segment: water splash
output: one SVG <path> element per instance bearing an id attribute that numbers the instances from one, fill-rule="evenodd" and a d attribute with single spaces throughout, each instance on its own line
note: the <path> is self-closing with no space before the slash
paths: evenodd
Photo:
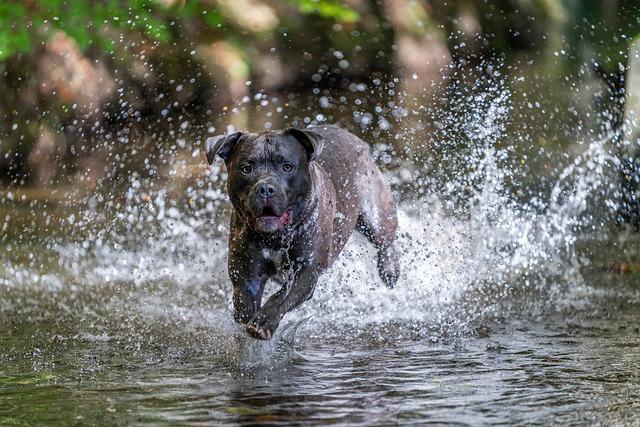
<path id="1" fill-rule="evenodd" d="M 402 276 L 395 290 L 386 289 L 377 276 L 372 248 L 359 235 L 353 238 L 332 268 L 321 278 L 313 299 L 297 312 L 289 314 L 282 333 L 293 339 L 285 330 L 310 317 L 301 327 L 306 334 L 357 333 L 375 331 L 383 338 L 389 325 L 403 325 L 393 333 L 410 333 L 429 338 L 468 333 L 482 323 L 517 311 L 522 315 L 534 315 L 541 310 L 559 309 L 553 301 L 570 286 L 575 290 L 582 283 L 574 247 L 581 234 L 600 223 L 591 206 L 608 199 L 611 170 L 617 167 L 616 158 L 608 154 L 609 138 L 596 139 L 562 171 L 548 194 L 529 194 L 528 201 L 514 195 L 522 168 L 509 144 L 503 146 L 512 104 L 505 78 L 493 69 L 475 90 L 456 92 L 455 108 L 441 125 L 443 139 L 435 148 L 443 151 L 447 161 L 421 169 L 409 162 L 388 177 L 400 191 L 404 185 L 417 186 L 420 191 L 399 203 L 399 240 Z M 183 198 L 176 198 L 166 189 L 145 188 L 145 181 L 134 174 L 119 204 L 109 204 L 116 214 L 98 213 L 100 203 L 92 200 L 78 222 L 102 224 L 87 230 L 80 242 L 52 240 L 49 244 L 55 254 L 56 269 L 42 272 L 5 263 L 0 286 L 54 293 L 53 299 L 62 311 L 98 325 L 84 332 L 92 336 L 152 342 L 164 337 L 187 346 L 193 339 L 220 353 L 252 353 L 257 344 L 246 341 L 241 328 L 231 321 L 230 290 L 226 272 L 227 198 L 220 189 L 222 170 L 213 170 L 208 177 L 213 179 L 188 188 Z M 449 168 L 443 175 L 428 173 L 439 167 Z"/>

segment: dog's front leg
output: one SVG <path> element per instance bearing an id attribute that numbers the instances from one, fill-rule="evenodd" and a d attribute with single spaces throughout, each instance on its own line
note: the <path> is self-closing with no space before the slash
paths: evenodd
<path id="1" fill-rule="evenodd" d="M 282 317 L 288 312 L 296 308 L 309 299 L 313 294 L 319 273 L 316 267 L 311 265 L 305 265 L 300 269 L 293 282 L 285 284 L 280 290 L 270 297 L 263 307 L 254 314 L 247 325 L 247 332 L 255 338 L 265 340 L 271 339 L 277 328 Z"/>
<path id="2" fill-rule="evenodd" d="M 262 250 L 255 246 L 249 241 L 243 241 L 240 239 L 233 239 L 230 249 L 228 270 L 230 279 L 233 285 L 233 294 L 234 320 L 239 323 L 247 323 L 261 306 L 262 295 L 267 279 L 273 275 L 275 271 L 271 262 L 260 255 Z"/>

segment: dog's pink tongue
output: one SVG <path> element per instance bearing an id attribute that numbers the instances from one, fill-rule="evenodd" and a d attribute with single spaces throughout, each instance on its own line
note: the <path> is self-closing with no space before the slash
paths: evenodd
<path id="1" fill-rule="evenodd" d="M 291 222 L 291 212 L 290 210 L 286 210 L 283 214 L 279 219 L 280 219 L 281 224 L 285 225 L 286 224 L 290 224 Z"/>

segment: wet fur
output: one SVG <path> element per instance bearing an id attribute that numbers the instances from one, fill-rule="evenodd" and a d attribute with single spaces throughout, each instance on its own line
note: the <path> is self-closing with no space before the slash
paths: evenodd
<path id="1" fill-rule="evenodd" d="M 233 206 L 229 244 L 229 275 L 234 287 L 234 319 L 246 325 L 247 332 L 257 339 L 270 339 L 285 314 L 311 298 L 319 275 L 334 262 L 354 230 L 361 231 L 378 250 L 378 271 L 386 286 L 393 287 L 398 279 L 399 269 L 394 243 L 396 238 L 397 220 L 394 198 L 385 179 L 371 158 L 369 146 L 353 134 L 335 126 L 325 125 L 306 130 L 295 129 L 257 134 L 240 133 L 212 138 L 207 141 L 207 157 L 210 164 L 217 154 L 225 159 L 229 173 L 228 190 Z M 273 232 L 266 233 L 257 230 L 253 218 L 263 198 L 256 199 L 254 188 L 264 182 L 272 183 L 277 195 L 272 202 L 279 215 L 289 205 L 292 210 L 292 222 Z M 238 176 L 238 166 L 252 158 L 259 158 L 263 161 L 278 164 L 276 158 L 295 163 L 298 168 L 293 177 L 278 171 L 261 174 L 252 181 Z M 262 294 L 267 279 L 279 280 L 283 286 L 262 305 Z"/>

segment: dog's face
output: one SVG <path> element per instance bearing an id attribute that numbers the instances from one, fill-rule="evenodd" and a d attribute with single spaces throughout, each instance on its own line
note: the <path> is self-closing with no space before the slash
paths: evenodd
<path id="1" fill-rule="evenodd" d="M 311 188 L 311 178 L 308 164 L 317 158 L 322 148 L 321 137 L 311 131 L 291 128 L 284 131 L 257 134 L 237 132 L 228 135 L 209 138 L 206 142 L 206 151 L 209 164 L 213 162 L 216 155 L 225 161 L 228 172 L 227 188 L 232 204 L 241 218 L 255 231 L 261 233 L 275 233 L 281 231 L 298 220 L 304 211 Z"/>

